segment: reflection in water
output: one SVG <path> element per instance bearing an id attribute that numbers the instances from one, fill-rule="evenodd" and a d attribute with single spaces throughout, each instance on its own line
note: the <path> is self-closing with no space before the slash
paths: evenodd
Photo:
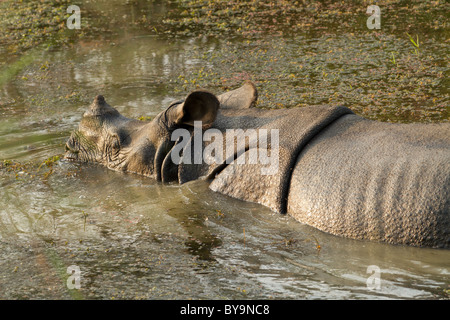
<path id="1" fill-rule="evenodd" d="M 63 145 L 69 134 L 77 125 L 87 105 L 97 93 L 104 94 L 108 102 L 128 117 L 154 116 L 170 103 L 184 95 L 172 80 L 203 62 L 194 60 L 186 53 L 201 46 L 205 52 L 215 50 L 216 43 L 202 40 L 163 42 L 152 37 L 137 37 L 105 43 L 90 42 L 69 51 L 54 51 L 38 57 L 23 74 L 28 78 L 27 84 L 12 81 L 1 89 L 0 99 L 9 103 L 2 105 L 0 123 L 0 159 L 16 159 L 23 162 L 32 161 L 35 169 L 0 170 L 0 298 L 168 298 L 231 298 L 235 299 L 300 298 L 428 298 L 445 297 L 448 284 L 450 252 L 446 251 L 393 246 L 338 238 L 303 225 L 286 216 L 277 215 L 262 206 L 229 198 L 209 191 L 205 180 L 183 185 L 162 185 L 148 178 L 115 172 L 97 166 L 58 162 L 48 178 L 36 172 L 37 165 L 49 157 L 63 152 Z M 67 268 L 70 264 L 79 266 L 82 273 L 81 289 L 75 292 L 66 288 Z M 380 266 L 382 284 L 380 291 L 369 291 L 366 285 L 368 265 Z M 47 62 L 51 67 L 47 70 L 41 66 Z"/>

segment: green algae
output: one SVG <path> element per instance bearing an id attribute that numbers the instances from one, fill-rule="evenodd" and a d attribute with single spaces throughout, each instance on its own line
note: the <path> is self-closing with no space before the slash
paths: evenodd
<path id="1" fill-rule="evenodd" d="M 50 91 L 59 95 L 50 99 L 47 95 L 35 95 L 25 102 L 32 106 L 55 104 L 89 103 L 88 93 L 78 88 L 61 87 L 57 78 L 63 63 L 49 66 L 44 70 L 36 65 L 43 62 L 37 53 L 63 46 L 92 46 L 90 40 L 112 45 L 122 37 L 154 36 L 169 42 L 179 39 L 188 39 L 194 43 L 194 49 L 185 55 L 197 63 L 183 70 L 169 83 L 162 85 L 160 91 L 171 91 L 174 95 L 183 94 L 200 87 L 210 89 L 218 93 L 238 86 L 243 81 L 249 79 L 255 82 L 260 92 L 258 108 L 285 108 L 324 104 L 341 104 L 370 119 L 397 122 L 448 122 L 450 113 L 448 45 L 449 26 L 446 16 L 446 1 L 386 1 L 381 6 L 381 30 L 368 30 L 366 9 L 370 1 L 275 1 L 264 0 L 232 1 L 178 0 L 173 2 L 143 1 L 82 1 L 82 30 L 69 30 L 65 26 L 69 1 L 43 0 L 44 1 L 1 2 L 2 29 L 7 30 L 0 38 L 5 54 L 1 54 L 0 64 L 11 62 L 0 71 L 0 85 L 8 82 L 27 83 L 31 78 L 22 70 L 37 68 L 39 77 L 51 84 Z"/>
<path id="2" fill-rule="evenodd" d="M 2 31 L 0 34 L 0 40 L 5 54 L 13 57 L 18 55 L 41 44 L 46 43 L 46 47 L 68 43 L 74 33 L 66 27 L 66 20 L 70 15 L 65 11 L 69 5 L 69 1 L 59 0 L 43 0 L 39 1 L 4 1 L 0 3 L 0 28 Z"/>

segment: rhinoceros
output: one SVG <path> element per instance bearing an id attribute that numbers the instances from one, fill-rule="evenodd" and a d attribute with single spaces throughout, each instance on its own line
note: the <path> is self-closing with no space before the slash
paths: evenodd
<path id="1" fill-rule="evenodd" d="M 265 205 L 276 212 L 290 215 L 300 222 L 337 236 L 396 244 L 424 247 L 449 248 L 450 242 L 450 123 L 420 124 L 394 124 L 365 119 L 344 106 L 325 105 L 282 109 L 263 109 L 255 106 L 258 94 L 254 84 L 248 81 L 240 87 L 217 96 L 209 91 L 200 89 L 192 92 L 183 100 L 174 102 L 152 120 L 146 122 L 125 117 L 107 103 L 102 95 L 97 96 L 83 116 L 77 130 L 72 133 L 66 144 L 65 159 L 77 161 L 98 163 L 114 170 L 135 173 L 151 177 L 163 183 L 184 183 L 197 179 L 208 179 L 210 189 L 232 197 Z"/>

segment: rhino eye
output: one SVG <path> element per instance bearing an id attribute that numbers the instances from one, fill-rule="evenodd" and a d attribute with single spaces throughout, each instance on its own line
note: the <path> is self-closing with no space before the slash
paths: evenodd
<path id="1" fill-rule="evenodd" d="M 112 147 L 115 151 L 116 150 L 120 149 L 120 141 L 118 137 L 119 136 L 114 136 L 113 139 L 112 143 Z"/>

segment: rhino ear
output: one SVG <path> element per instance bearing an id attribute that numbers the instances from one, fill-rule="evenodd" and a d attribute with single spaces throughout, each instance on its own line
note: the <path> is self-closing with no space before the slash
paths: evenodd
<path id="1" fill-rule="evenodd" d="M 184 102 L 177 106 L 175 124 L 180 125 L 185 124 L 193 126 L 195 121 L 202 121 L 202 127 L 209 127 L 215 121 L 220 105 L 219 101 L 215 95 L 207 91 L 199 90 L 195 91 L 188 95 Z"/>
<path id="2" fill-rule="evenodd" d="M 247 80 L 240 88 L 224 93 L 218 96 L 218 99 L 220 103 L 221 108 L 226 109 L 244 109 L 253 107 L 256 103 L 258 97 L 258 93 L 255 85 L 251 81 Z"/>

